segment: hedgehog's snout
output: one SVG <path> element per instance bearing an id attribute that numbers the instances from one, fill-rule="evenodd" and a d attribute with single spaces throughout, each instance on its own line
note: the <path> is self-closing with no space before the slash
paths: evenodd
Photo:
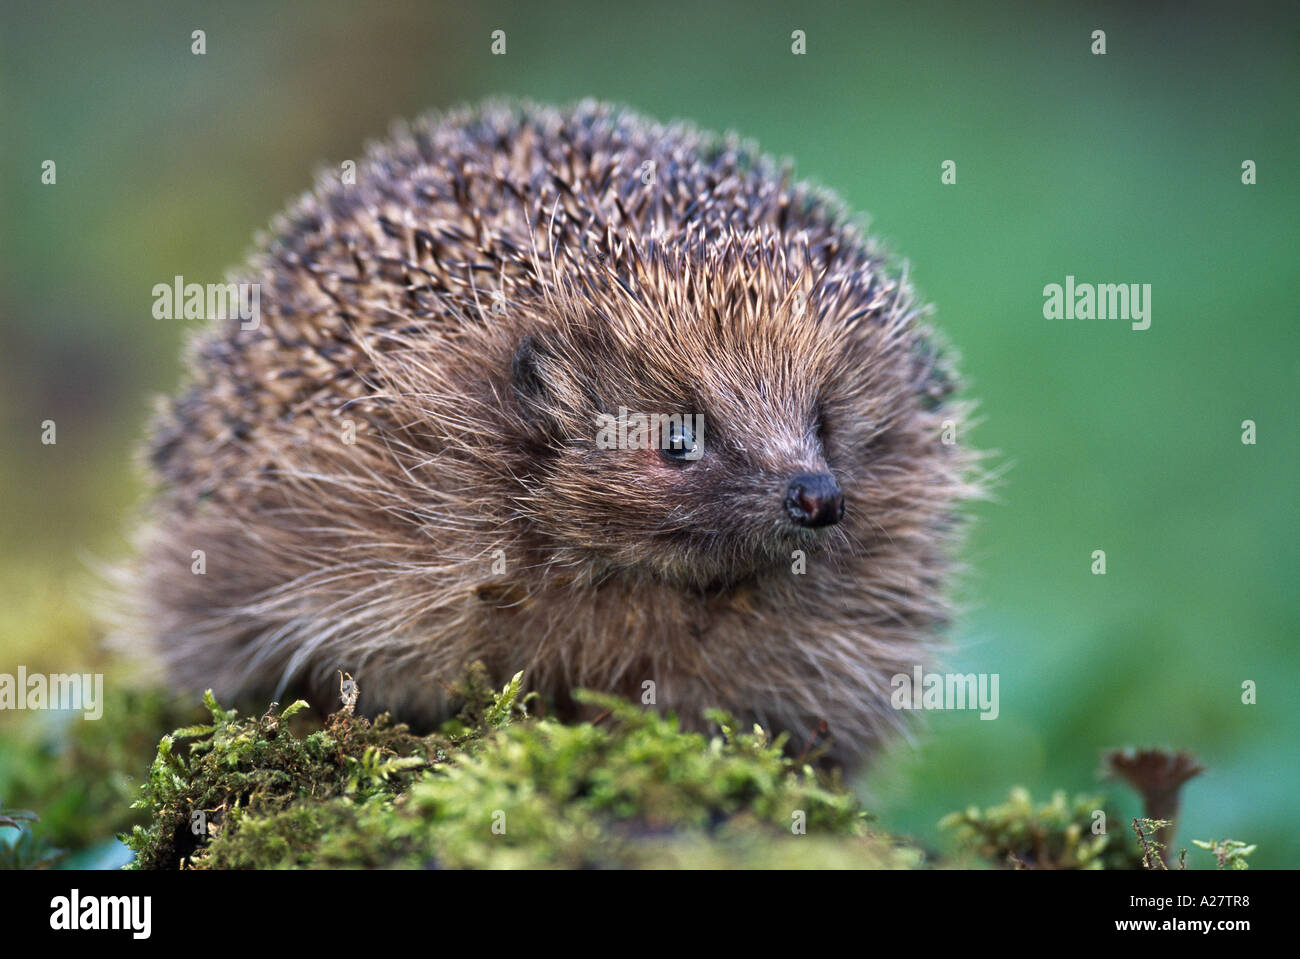
<path id="1" fill-rule="evenodd" d="M 806 527 L 820 527 L 838 523 L 844 515 L 844 499 L 841 489 L 833 476 L 828 473 L 799 473 L 792 478 L 787 490 L 784 503 L 787 514 L 795 524 Z"/>

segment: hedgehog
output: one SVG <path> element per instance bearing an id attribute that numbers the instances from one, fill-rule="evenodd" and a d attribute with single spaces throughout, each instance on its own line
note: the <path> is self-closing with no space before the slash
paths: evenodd
<path id="1" fill-rule="evenodd" d="M 578 688 L 614 694 L 675 714 L 686 729 L 708 729 L 715 708 L 784 737 L 794 751 L 820 736 L 829 760 L 854 769 L 905 723 L 891 703 L 891 678 L 932 662 L 952 615 L 950 588 L 963 502 L 978 491 L 962 433 L 968 418 L 951 359 L 906 279 L 833 195 L 802 182 L 747 141 L 589 101 L 562 109 L 512 100 L 459 109 L 398 126 L 343 179 L 329 171 L 277 220 L 233 281 L 257 285 L 260 309 L 255 323 L 213 319 L 190 339 L 179 394 L 160 402 L 143 458 L 151 486 L 133 557 L 125 643 L 162 667 L 172 687 L 246 701 L 301 689 L 319 704 L 336 698 L 340 669 L 356 678 L 366 708 L 433 725 L 456 708 L 453 680 L 474 662 L 497 684 L 519 673 L 561 719 L 585 715 Z"/>

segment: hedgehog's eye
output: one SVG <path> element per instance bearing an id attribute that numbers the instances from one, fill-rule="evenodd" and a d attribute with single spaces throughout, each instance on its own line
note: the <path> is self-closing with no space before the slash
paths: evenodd
<path id="1" fill-rule="evenodd" d="M 660 452 L 666 458 L 675 462 L 689 462 L 698 459 L 701 451 L 694 432 L 690 426 L 685 424 L 678 425 L 674 424 L 664 435 Z"/>

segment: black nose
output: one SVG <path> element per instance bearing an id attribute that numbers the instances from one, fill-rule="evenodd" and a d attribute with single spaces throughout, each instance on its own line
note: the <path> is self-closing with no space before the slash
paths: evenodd
<path id="1" fill-rule="evenodd" d="M 814 474 L 802 473 L 791 478 L 785 499 L 785 508 L 788 515 L 796 524 L 807 527 L 820 527 L 838 523 L 844 515 L 844 500 L 843 495 L 834 477 L 827 473 Z"/>

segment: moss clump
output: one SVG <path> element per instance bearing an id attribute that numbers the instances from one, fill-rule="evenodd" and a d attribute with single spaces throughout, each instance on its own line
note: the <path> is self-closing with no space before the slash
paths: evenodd
<path id="1" fill-rule="evenodd" d="M 433 736 L 419 737 L 381 717 L 372 724 L 345 711 L 332 715 L 324 727 L 298 738 L 285 722 L 292 709 L 245 720 L 206 697 L 213 722 L 165 736 L 137 805 L 151 812 L 151 824 L 125 839 L 136 854 L 136 868 L 191 868 L 800 866 L 913 867 L 923 858 L 916 849 L 870 831 L 864 811 L 838 783 L 792 761 L 759 730 L 738 734 L 727 717 L 717 714 L 723 735 L 713 738 L 681 731 L 676 720 L 606 696 L 582 695 L 608 712 L 599 722 L 571 725 L 527 717 L 517 678 L 502 691 L 485 698 L 481 672 L 471 672 L 461 687 L 467 705 L 458 718 Z"/>
<path id="2" fill-rule="evenodd" d="M 581 698 L 608 711 L 605 721 L 568 726 L 549 721 L 512 725 L 460 758 L 414 783 L 390 824 L 410 843 L 401 865 L 521 867 L 638 867 L 692 865 L 912 866 L 920 854 L 871 833 L 855 797 L 783 756 L 782 743 L 771 743 L 761 731 L 737 734 L 726 716 L 714 714 L 723 734 L 713 739 L 679 730 L 676 720 L 611 697 L 584 694 Z"/>
<path id="3" fill-rule="evenodd" d="M 1191 840 L 1196 847 L 1210 851 L 1214 855 L 1218 869 L 1225 869 L 1244 870 L 1249 869 L 1249 863 L 1247 857 L 1256 850 L 1257 846 L 1240 841 L 1227 839 L 1223 840 L 1212 839 L 1207 841 Z"/>
<path id="4" fill-rule="evenodd" d="M 1024 788 L 1012 789 L 1007 803 L 982 810 L 975 807 L 948 815 L 940 823 L 941 827 L 955 830 L 958 839 L 967 851 L 988 862 L 1014 868 L 1063 869 L 1136 869 L 1142 866 L 1142 850 L 1121 830 L 1109 830 L 1094 834 L 1093 822 L 1119 823 L 1113 812 L 1105 809 L 1104 800 L 1098 796 L 1079 795 L 1069 800 L 1063 791 L 1057 791 L 1049 802 L 1037 806 Z M 1104 821 L 1096 815 L 1099 810 L 1105 814 Z"/>
<path id="5" fill-rule="evenodd" d="M 178 864 L 199 866 L 241 833 L 245 824 L 270 818 L 288 811 L 307 830 L 299 836 L 283 835 L 278 843 L 263 842 L 265 858 L 240 864 L 273 866 L 291 864 L 292 857 L 304 855 L 317 832 L 301 818 L 331 799 L 344 796 L 359 806 L 376 797 L 391 798 L 399 794 L 415 771 L 444 760 L 455 738 L 414 737 L 404 725 L 392 724 L 385 715 L 372 722 L 343 710 L 330 716 L 324 727 L 299 738 L 287 721 L 308 706 L 301 700 L 276 713 L 274 706 L 257 719 L 240 720 L 236 711 L 222 708 L 209 691 L 204 700 L 212 720 L 210 724 L 186 727 L 162 738 L 147 780 L 133 807 L 150 811 L 149 826 L 136 826 L 125 842 L 135 852 L 134 868 L 171 868 Z"/>

